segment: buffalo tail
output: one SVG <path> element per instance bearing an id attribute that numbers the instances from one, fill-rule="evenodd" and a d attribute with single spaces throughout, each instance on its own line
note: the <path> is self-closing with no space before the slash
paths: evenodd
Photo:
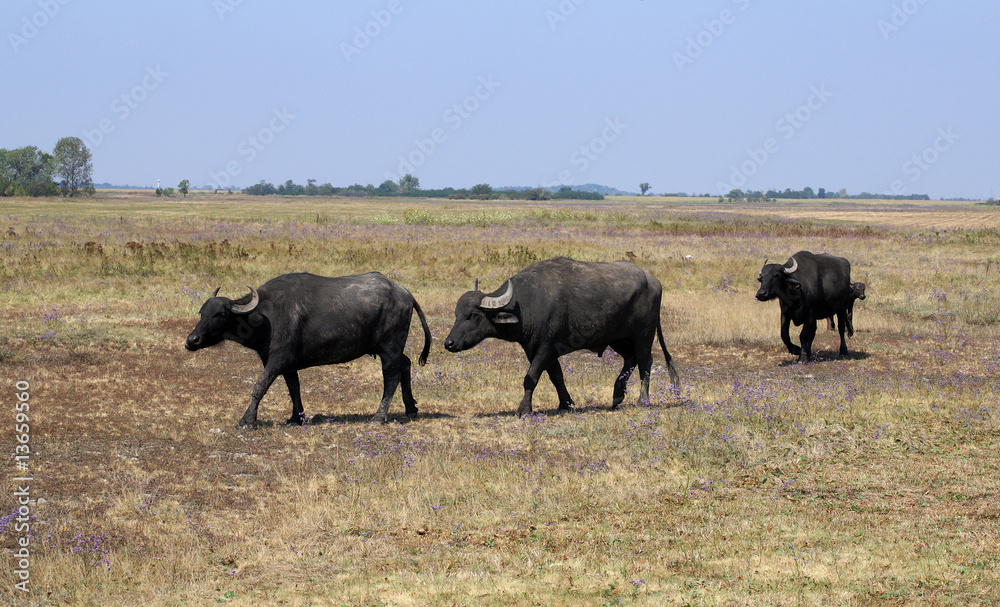
<path id="1" fill-rule="evenodd" d="M 679 376 L 673 363 L 672 358 L 667 349 L 663 335 L 662 326 L 660 321 L 658 318 L 657 327 L 657 337 L 665 358 L 668 371 L 670 376 L 671 382 L 675 390 L 679 390 L 681 386 Z"/>
<path id="2" fill-rule="evenodd" d="M 413 301 L 414 309 L 416 310 L 422 326 L 424 334 L 424 346 L 418 360 L 419 365 L 423 366 L 426 364 L 431 344 L 431 333 L 424 314 L 414 297 Z"/>

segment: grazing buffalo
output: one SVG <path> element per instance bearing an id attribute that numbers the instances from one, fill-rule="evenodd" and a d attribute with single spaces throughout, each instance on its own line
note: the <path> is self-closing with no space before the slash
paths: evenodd
<path id="1" fill-rule="evenodd" d="M 848 355 L 845 336 L 847 309 L 852 293 L 850 274 L 850 262 L 843 258 L 825 254 L 815 254 L 805 251 L 800 251 L 792 256 L 786 265 L 765 263 L 758 278 L 761 285 L 755 296 L 759 301 L 779 300 L 781 315 L 781 338 L 790 353 L 799 357 L 799 362 L 807 362 L 811 356 L 812 343 L 817 329 L 817 320 L 837 315 L 841 342 L 839 353 L 843 357 Z M 789 322 L 803 327 L 800 336 L 801 347 L 793 344 L 789 336 Z"/>
<path id="2" fill-rule="evenodd" d="M 377 272 L 333 278 L 303 273 L 287 274 L 276 277 L 238 300 L 217 297 L 218 291 L 201 306 L 199 323 L 186 339 L 185 348 L 193 351 L 230 340 L 257 351 L 265 368 L 253 388 L 249 405 L 240 422 L 243 427 L 256 427 L 259 402 L 277 377 L 283 375 L 292 403 L 292 414 L 287 424 L 303 424 L 303 416 L 298 371 L 309 367 L 348 362 L 367 354 L 381 359 L 384 389 L 380 405 L 371 422 L 385 422 L 390 402 L 400 382 L 407 416 L 416 417 L 418 411 L 411 390 L 411 360 L 403 353 L 413 310 L 418 313 L 424 333 L 424 346 L 418 362 L 424 366 L 430 349 L 431 335 L 423 312 L 409 291 Z"/>
<path id="3" fill-rule="evenodd" d="M 853 337 L 854 332 L 853 325 L 853 310 L 854 302 L 858 299 L 864 300 L 866 297 L 865 291 L 866 287 L 865 283 L 859 282 L 849 284 L 851 292 L 846 309 L 846 327 L 848 337 Z M 835 328 L 833 317 L 828 317 L 829 330 L 833 331 Z"/>
<path id="4" fill-rule="evenodd" d="M 523 384 L 524 394 L 517 412 L 522 416 L 532 413 L 532 394 L 543 371 L 547 373 L 557 391 L 561 410 L 569 409 L 574 402 L 567 391 L 558 357 L 584 348 L 600 355 L 610 346 L 624 358 L 623 366 L 614 386 L 612 410 L 624 400 L 626 383 L 633 369 L 638 365 L 641 379 L 640 400 L 647 400 L 652 359 L 651 351 L 654 335 L 659 339 L 673 386 L 679 390 L 679 378 L 663 339 L 660 320 L 661 284 L 654 276 L 629 262 L 580 262 L 563 256 L 532 264 L 508 280 L 502 289 L 487 296 L 476 288 L 460 296 L 456 308 L 456 321 L 443 345 L 448 351 L 457 352 L 472 348 L 486 338 L 492 337 L 520 344 L 530 362 Z"/>

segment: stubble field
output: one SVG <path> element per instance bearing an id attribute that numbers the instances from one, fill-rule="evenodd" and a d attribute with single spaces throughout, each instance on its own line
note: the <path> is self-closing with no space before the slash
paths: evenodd
<path id="1" fill-rule="evenodd" d="M 464 203 L 421 200 L 261 199 L 206 195 L 168 202 L 137 194 L 105 193 L 99 201 L 7 200 L 0 202 L 0 378 L 0 448 L 7 456 L 0 492 L 0 540 L 10 557 L 18 547 L 14 410 L 16 382 L 30 384 L 30 594 L 17 590 L 17 558 L 0 561 L 0 601 L 13 604 L 68 605 L 1000 605 L 1000 351 L 1000 210 L 966 203 L 796 202 L 739 207 L 681 199 L 615 199 L 593 204 Z M 427 314 L 434 340 L 427 367 L 414 366 L 413 387 L 422 416 L 408 421 L 398 392 L 383 427 L 366 424 L 381 394 L 380 365 L 371 359 L 300 372 L 307 425 L 283 427 L 292 407 L 281 379 L 260 404 L 260 430 L 236 429 L 261 365 L 253 352 L 230 343 L 190 354 L 182 348 L 202 302 L 216 289 L 233 298 L 281 273 L 303 271 L 332 276 L 379 270 L 411 290 Z M 679 397 L 668 392 L 662 355 L 655 350 L 650 402 L 609 410 L 618 357 L 576 353 L 561 359 L 576 411 L 557 415 L 555 391 L 544 377 L 535 393 L 535 416 L 515 417 L 527 360 L 515 344 L 491 341 L 456 356 L 442 349 L 457 300 L 477 279 L 489 291 L 530 263 L 560 254 L 591 261 L 631 259 L 664 284 L 664 335 L 684 385 Z M 850 258 L 853 278 L 868 283 L 868 299 L 856 304 L 850 359 L 836 360 L 837 337 L 820 325 L 817 362 L 797 365 L 778 339 L 778 303 L 754 300 L 760 266 L 803 249 Z M 407 350 L 414 361 L 423 337 L 414 321 Z"/>

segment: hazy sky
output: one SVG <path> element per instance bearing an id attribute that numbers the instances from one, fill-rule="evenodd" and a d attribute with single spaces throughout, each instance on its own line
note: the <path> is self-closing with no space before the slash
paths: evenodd
<path id="1" fill-rule="evenodd" d="M 486 2 L 378 0 L 347 3 L 246 0 L 186 0 L 158 3 L 65 0 L 8 0 L 0 20 L 0 63 L 7 87 L 0 99 L 0 147 L 35 145 L 49 152 L 61 136 L 79 136 L 92 148 L 95 183 L 175 186 L 179 181 L 245 187 L 261 180 L 376 185 L 405 171 L 415 174 L 424 188 L 599 183 L 631 191 L 648 181 L 654 192 L 718 193 L 730 189 L 804 188 L 984 198 L 999 194 L 1000 88 L 1000 2 L 983 0 L 844 0 L 837 2 L 714 0 L 706 2 L 561 0 Z"/>

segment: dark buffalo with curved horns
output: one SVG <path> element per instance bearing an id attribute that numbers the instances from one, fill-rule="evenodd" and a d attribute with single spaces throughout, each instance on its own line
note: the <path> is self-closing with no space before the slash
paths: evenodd
<path id="1" fill-rule="evenodd" d="M 241 426 L 256 427 L 259 402 L 277 377 L 283 375 L 292 403 L 292 414 L 288 424 L 302 424 L 304 420 L 298 370 L 321 365 L 345 363 L 365 355 L 377 356 L 381 359 L 383 378 L 383 396 L 372 422 L 385 422 L 390 401 L 400 383 L 407 416 L 416 417 L 418 412 L 411 388 L 411 360 L 404 354 L 412 313 L 416 309 L 424 332 L 424 345 L 418 361 L 424 366 L 429 352 L 431 335 L 423 312 L 409 291 L 376 271 L 368 274 L 330 278 L 306 273 L 285 274 L 272 279 L 238 300 L 217 296 L 219 289 L 202 305 L 198 324 L 186 340 L 185 347 L 192 351 L 215 345 L 224 340 L 234 341 L 257 352 L 265 368 L 253 387 L 250 403 L 240 422 Z"/>
<path id="2" fill-rule="evenodd" d="M 840 337 L 840 356 L 848 356 L 845 333 L 848 323 L 848 308 L 852 306 L 856 291 L 852 288 L 850 263 L 847 259 L 827 254 L 814 254 L 807 251 L 798 251 L 784 264 L 764 264 L 758 278 L 761 285 L 755 296 L 760 301 L 779 300 L 781 315 L 781 338 L 790 353 L 798 356 L 800 362 L 807 362 L 812 356 L 812 343 L 816 333 L 818 320 L 837 315 Z M 793 344 L 789 336 L 789 323 L 803 327 L 800 336 L 800 346 Z"/>
<path id="3" fill-rule="evenodd" d="M 491 337 L 520 344 L 530 362 L 524 381 L 524 395 L 517 410 L 521 416 L 532 413 L 532 394 L 542 373 L 546 371 L 558 394 L 560 410 L 568 409 L 574 404 L 565 385 L 558 357 L 577 350 L 591 350 L 600 356 L 609 346 L 624 358 L 623 366 L 614 386 L 612 410 L 624 400 L 626 382 L 637 365 L 641 379 L 640 400 L 647 400 L 652 359 L 651 351 L 654 335 L 659 339 L 673 386 L 679 390 L 680 381 L 664 341 L 660 321 L 661 283 L 651 274 L 627 261 L 605 262 L 580 262 L 563 256 L 532 264 L 508 280 L 500 290 L 488 295 L 479 291 L 477 287 L 461 296 L 456 305 L 455 323 L 444 343 L 446 349 L 454 353 L 466 350 Z"/>

